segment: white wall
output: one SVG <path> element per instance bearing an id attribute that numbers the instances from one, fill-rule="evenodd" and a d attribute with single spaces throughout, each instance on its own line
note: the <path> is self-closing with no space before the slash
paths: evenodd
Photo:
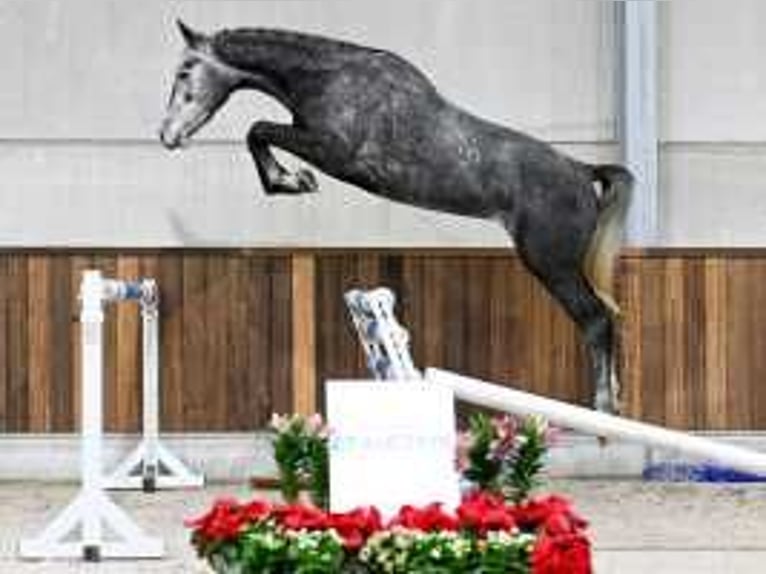
<path id="1" fill-rule="evenodd" d="M 285 118 L 285 112 L 264 98 L 237 96 L 183 154 L 170 154 L 161 148 L 155 138 L 180 44 L 173 22 L 177 15 L 207 31 L 226 26 L 280 26 L 328 34 L 397 51 L 422 67 L 448 97 L 479 114 L 540 136 L 589 161 L 615 159 L 613 75 L 615 52 L 613 5 L 596 0 L 387 0 L 194 0 L 161 2 L 153 0 L 1 0 L 0 5 L 0 52 L 3 56 L 0 90 L 0 245 L 168 246 L 173 245 L 451 245 L 507 245 L 505 234 L 494 225 L 393 205 L 326 178 L 321 179 L 322 192 L 312 197 L 264 198 L 242 139 L 250 121 L 259 117 Z"/>
<path id="2" fill-rule="evenodd" d="M 763 246 L 766 242 L 766 57 L 766 33 L 766 3 L 761 0 L 673 0 L 661 4 L 660 62 L 662 162 L 661 171 L 661 242 L 670 245 L 719 246 Z"/>

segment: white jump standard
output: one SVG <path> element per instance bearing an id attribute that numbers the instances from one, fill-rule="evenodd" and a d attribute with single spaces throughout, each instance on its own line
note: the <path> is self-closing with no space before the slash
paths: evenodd
<path id="1" fill-rule="evenodd" d="M 151 492 L 156 489 L 198 487 L 204 486 L 204 476 L 192 472 L 159 441 L 159 292 L 156 282 L 152 279 L 144 279 L 139 282 L 107 281 L 108 300 L 134 300 L 139 302 L 141 308 L 142 326 L 143 433 L 141 442 L 130 454 L 105 480 L 104 486 L 108 489 L 142 489 L 146 492 Z"/>
<path id="2" fill-rule="evenodd" d="M 102 327 L 104 319 L 103 303 L 120 297 L 120 283 L 103 279 L 99 271 L 85 271 L 80 289 L 81 312 L 80 317 L 82 346 L 81 351 L 82 362 L 81 487 L 75 498 L 36 538 L 20 541 L 19 553 L 22 558 L 82 558 L 89 561 L 96 561 L 102 558 L 159 558 L 165 553 L 160 539 L 147 536 L 118 505 L 109 498 L 104 489 L 102 452 L 103 432 L 103 364 Z"/>

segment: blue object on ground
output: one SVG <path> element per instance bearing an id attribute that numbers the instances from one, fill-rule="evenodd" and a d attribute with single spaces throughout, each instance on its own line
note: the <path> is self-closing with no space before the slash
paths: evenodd
<path id="1" fill-rule="evenodd" d="M 743 483 L 766 482 L 766 476 L 741 471 L 716 465 L 712 463 L 701 463 L 675 462 L 671 461 L 647 465 L 644 469 L 643 474 L 644 480 L 651 481 L 680 482 L 729 483 Z"/>

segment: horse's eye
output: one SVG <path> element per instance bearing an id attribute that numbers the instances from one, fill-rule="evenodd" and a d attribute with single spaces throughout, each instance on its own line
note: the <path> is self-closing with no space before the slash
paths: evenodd
<path id="1" fill-rule="evenodd" d="M 194 98 L 192 94 L 192 93 L 187 91 L 183 94 L 182 98 L 184 103 L 188 103 L 187 104 L 192 102 Z"/>

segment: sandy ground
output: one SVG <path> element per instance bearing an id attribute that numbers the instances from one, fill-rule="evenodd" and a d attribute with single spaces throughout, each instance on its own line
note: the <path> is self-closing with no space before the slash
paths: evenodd
<path id="1" fill-rule="evenodd" d="M 766 572 L 766 485 L 722 485 L 666 484 L 620 481 L 554 481 L 546 489 L 568 494 L 591 523 L 596 571 L 600 574 L 660 574 L 761 574 Z M 164 539 L 168 556 L 161 560 L 131 561 L 107 561 L 97 564 L 65 561 L 41 562 L 22 562 L 16 559 L 16 545 L 19 538 L 34 535 L 70 501 L 75 492 L 74 486 L 33 483 L 0 483 L 0 573 L 82 574 L 203 573 L 209 571 L 193 554 L 181 521 L 202 511 L 218 496 L 225 495 L 247 498 L 253 493 L 237 485 L 214 485 L 198 491 L 143 493 L 115 493 L 111 496 L 148 532 Z"/>

